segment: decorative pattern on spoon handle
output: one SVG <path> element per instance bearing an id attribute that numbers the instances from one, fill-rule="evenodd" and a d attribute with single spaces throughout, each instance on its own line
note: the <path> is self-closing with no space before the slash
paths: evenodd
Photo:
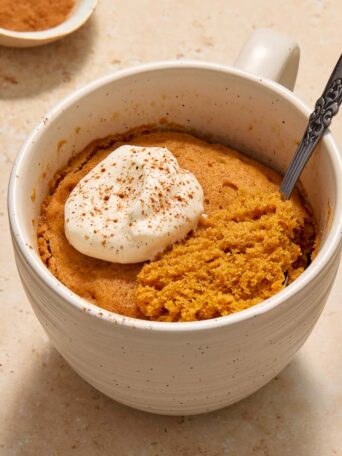
<path id="1" fill-rule="evenodd" d="M 291 195 L 293 189 L 307 162 L 311 156 L 317 144 L 324 133 L 331 123 L 332 117 L 336 115 L 342 102 L 342 55 L 341 55 L 333 71 L 322 95 L 317 101 L 313 112 L 310 116 L 307 128 L 284 177 L 280 187 L 280 191 L 284 199 L 288 199 Z"/>
<path id="2" fill-rule="evenodd" d="M 330 124 L 333 116 L 337 114 L 340 105 L 342 101 L 342 78 L 337 78 L 330 83 L 321 97 L 317 100 L 314 112 L 310 115 L 308 128 L 307 128 L 304 140 L 304 145 L 307 145 L 321 135 L 321 134 Z"/>

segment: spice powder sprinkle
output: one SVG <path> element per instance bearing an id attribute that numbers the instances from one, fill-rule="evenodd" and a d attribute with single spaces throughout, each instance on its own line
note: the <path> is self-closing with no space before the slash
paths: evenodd
<path id="1" fill-rule="evenodd" d="M 21 32 L 30 32 L 46 30 L 57 26 L 66 20 L 70 14 L 75 4 L 75 0 L 0 0 L 0 27 L 10 30 Z"/>

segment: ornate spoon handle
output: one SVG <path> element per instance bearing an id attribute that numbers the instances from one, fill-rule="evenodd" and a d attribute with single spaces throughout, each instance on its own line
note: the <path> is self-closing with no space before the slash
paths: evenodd
<path id="1" fill-rule="evenodd" d="M 284 177 L 280 187 L 280 191 L 284 199 L 288 199 L 291 195 L 292 191 L 307 162 L 311 156 L 317 144 L 330 124 L 333 116 L 337 114 L 340 105 L 342 101 L 342 55 L 341 55 L 333 71 L 321 97 L 317 101 L 315 105 L 315 109 L 310 116 L 308 125 L 302 140 L 297 149 Z"/>

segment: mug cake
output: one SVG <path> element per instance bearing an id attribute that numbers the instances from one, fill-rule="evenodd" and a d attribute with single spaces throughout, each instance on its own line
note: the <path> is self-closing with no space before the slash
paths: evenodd
<path id="1" fill-rule="evenodd" d="M 37 233 L 40 256 L 47 267 L 63 284 L 83 298 L 107 310 L 131 317 L 170 322 L 202 320 L 228 315 L 253 306 L 272 296 L 298 277 L 311 262 L 317 247 L 316 224 L 309 204 L 297 191 L 289 201 L 282 201 L 278 188 L 282 177 L 273 170 L 224 145 L 213 143 L 183 131 L 165 130 L 144 127 L 122 134 L 93 141 L 57 173 L 42 204 Z"/>

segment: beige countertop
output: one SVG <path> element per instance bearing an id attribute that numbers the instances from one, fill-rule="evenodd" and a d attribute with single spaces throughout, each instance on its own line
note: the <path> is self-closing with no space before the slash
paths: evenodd
<path id="1" fill-rule="evenodd" d="M 130 409 L 111 400 L 100 394 L 74 373 L 51 345 L 35 317 L 21 286 L 13 259 L 6 213 L 7 182 L 12 163 L 19 147 L 30 130 L 55 103 L 76 88 L 100 76 L 140 63 L 165 59 L 196 59 L 229 64 L 233 63 L 241 46 L 253 29 L 260 27 L 274 28 L 291 35 L 300 43 L 302 55 L 299 74 L 295 92 L 311 106 L 322 90 L 331 70 L 342 50 L 342 0 L 100 0 L 94 16 L 80 31 L 61 41 L 41 48 L 22 50 L 0 48 L 0 299 L 1 307 L 0 330 L 0 455 L 53 455 L 147 455 L 312 456 L 342 455 L 342 267 L 339 272 L 327 305 L 312 335 L 290 365 L 276 378 L 261 390 L 242 402 L 217 412 L 195 417 L 159 417 Z M 332 129 L 338 142 L 342 145 L 342 113 L 334 122 Z"/>

